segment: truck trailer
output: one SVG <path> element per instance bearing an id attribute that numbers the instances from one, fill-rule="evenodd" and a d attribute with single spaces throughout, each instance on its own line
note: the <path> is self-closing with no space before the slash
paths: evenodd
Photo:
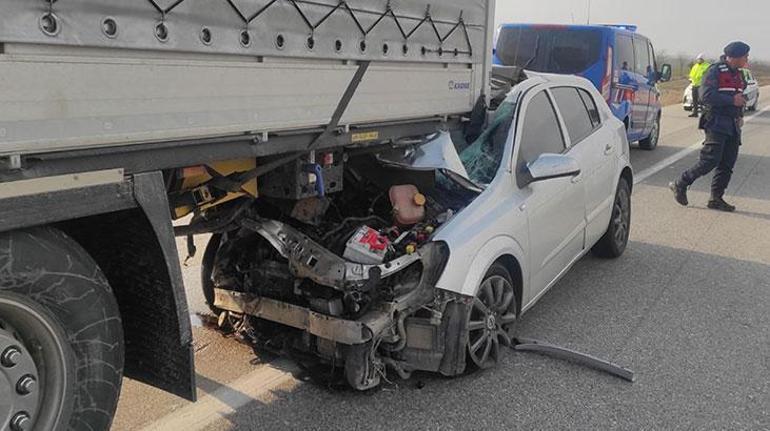
<path id="1" fill-rule="evenodd" d="M 302 352 L 342 367 L 349 385 L 361 390 L 375 387 L 388 369 L 404 377 L 419 369 L 456 376 L 466 368 L 461 314 L 466 312 L 469 299 L 433 288 L 448 251 L 431 236 L 480 191 L 454 171 L 402 161 L 432 155 L 449 163 L 458 161 L 441 152 L 441 142 L 462 146 L 474 140 L 489 99 L 494 0 L 99 0 L 0 0 L 0 401 L 0 430 L 109 429 L 124 375 L 193 401 L 196 396 L 191 324 L 175 238 L 212 233 L 204 254 L 202 285 L 209 306 L 223 324 L 234 323 L 287 350 Z"/>

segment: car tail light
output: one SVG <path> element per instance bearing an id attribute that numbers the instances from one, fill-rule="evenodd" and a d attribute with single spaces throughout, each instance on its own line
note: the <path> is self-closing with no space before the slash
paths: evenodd
<path id="1" fill-rule="evenodd" d="M 606 63 L 605 72 L 601 85 L 601 92 L 605 100 L 610 104 L 611 98 L 611 90 L 613 67 L 613 47 L 608 47 Z"/>

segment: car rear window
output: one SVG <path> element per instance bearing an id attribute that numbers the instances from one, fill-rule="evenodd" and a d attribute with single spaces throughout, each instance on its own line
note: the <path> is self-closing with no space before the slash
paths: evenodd
<path id="1" fill-rule="evenodd" d="M 586 91 L 582 89 L 578 89 L 578 93 L 579 93 L 585 105 L 588 110 L 591 121 L 594 128 L 595 128 L 601 125 L 601 117 L 598 110 L 596 103 L 593 97 Z"/>
<path id="2" fill-rule="evenodd" d="M 575 145 L 593 133 L 594 127 L 589 113 L 577 89 L 573 87 L 559 87 L 551 90 L 556 102 L 556 104 L 563 117 L 572 145 Z"/>
<path id="3" fill-rule="evenodd" d="M 566 74 L 577 74 L 583 72 L 600 60 L 602 49 L 602 33 L 598 30 L 582 30 L 566 28 L 513 27 L 503 27 L 500 32 L 496 48 L 496 52 L 498 57 L 504 65 L 523 67 L 529 70 L 540 72 Z"/>

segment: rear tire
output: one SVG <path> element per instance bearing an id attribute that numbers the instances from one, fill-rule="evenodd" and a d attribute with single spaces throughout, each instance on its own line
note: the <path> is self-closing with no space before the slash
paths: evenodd
<path id="1" fill-rule="evenodd" d="M 19 362 L 0 359 L 0 398 L 5 395 L 10 397 L 12 406 L 8 409 L 0 408 L 0 428 L 12 421 L 28 417 L 25 429 L 45 430 L 76 429 L 107 430 L 111 425 L 121 388 L 124 362 L 123 331 L 118 306 L 106 279 L 97 265 L 81 246 L 62 232 L 51 228 L 37 228 L 32 230 L 0 233 L 0 343 L 1 355 L 9 349 L 22 352 L 16 355 Z M 3 383 L 4 377 L 12 386 L 17 384 L 18 367 L 24 368 L 26 376 L 33 376 L 32 390 L 27 395 Z"/>
<path id="2" fill-rule="evenodd" d="M 660 135 L 660 123 L 661 119 L 659 114 L 656 120 L 653 124 L 653 128 L 650 133 L 648 137 L 639 141 L 639 145 L 641 149 L 650 151 L 655 149 L 657 147 Z"/>
<path id="3" fill-rule="evenodd" d="M 630 232 L 631 220 L 631 202 L 630 198 L 631 190 L 630 186 L 625 178 L 621 178 L 618 185 L 615 199 L 613 203 L 611 219 L 607 231 L 592 249 L 593 254 L 599 257 L 606 258 L 617 258 L 621 256 L 626 249 Z"/>

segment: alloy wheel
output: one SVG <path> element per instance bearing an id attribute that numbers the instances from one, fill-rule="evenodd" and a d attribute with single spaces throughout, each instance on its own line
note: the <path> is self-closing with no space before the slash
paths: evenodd
<path id="1" fill-rule="evenodd" d="M 628 239 L 630 231 L 630 205 L 628 193 L 625 188 L 619 188 L 617 196 L 613 208 L 614 239 L 617 246 L 624 246 Z"/>
<path id="2" fill-rule="evenodd" d="M 470 314 L 468 327 L 469 331 L 467 348 L 470 358 L 477 367 L 483 369 L 492 367 L 497 364 L 500 354 L 500 344 L 511 346 L 511 339 L 507 329 L 516 321 L 516 305 L 514 289 L 509 280 L 499 275 L 495 275 L 486 279 L 482 284 L 477 295 L 474 299 Z"/>

